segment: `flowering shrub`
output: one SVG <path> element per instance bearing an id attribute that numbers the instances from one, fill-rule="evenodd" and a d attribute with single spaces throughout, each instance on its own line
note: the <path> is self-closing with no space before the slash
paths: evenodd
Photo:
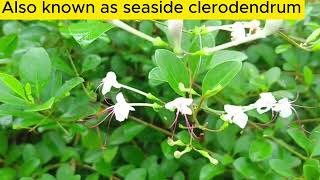
<path id="1" fill-rule="evenodd" d="M 320 179 L 319 160 L 320 151 L 319 116 L 320 79 L 319 74 L 319 34 L 318 10 L 311 6 L 307 19 L 294 22 L 277 20 L 257 21 L 183 21 L 179 20 L 159 21 L 136 21 L 124 22 L 119 20 L 105 21 L 33 21 L 29 22 L 9 21 L 1 23 L 0 54 L 1 61 L 0 86 L 0 143 L 0 179 L 38 179 L 42 180 L 83 179 L 93 180 L 104 179 L 160 179 L 302 179 Z"/>

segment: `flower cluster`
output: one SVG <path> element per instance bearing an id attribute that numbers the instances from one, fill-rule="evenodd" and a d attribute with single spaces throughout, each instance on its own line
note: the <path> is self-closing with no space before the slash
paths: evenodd
<path id="1" fill-rule="evenodd" d="M 271 110 L 272 114 L 277 113 L 279 113 L 279 116 L 283 118 L 287 118 L 291 115 L 293 111 L 296 112 L 291 101 L 288 100 L 288 98 L 283 98 L 278 101 L 275 98 L 270 92 L 260 93 L 260 98 L 254 103 L 247 106 L 240 106 L 230 105 L 228 104 L 224 106 L 225 114 L 221 116 L 221 120 L 222 119 L 231 123 L 235 123 L 237 125 L 241 128 L 244 128 L 246 125 L 248 120 L 248 116 L 245 112 L 256 109 L 255 110 L 260 114 L 262 114 L 267 112 Z"/>
<path id="2" fill-rule="evenodd" d="M 178 123 L 178 119 L 181 114 L 184 117 L 186 125 L 190 134 L 195 137 L 196 137 L 193 131 L 193 127 L 189 121 L 188 115 L 192 115 L 192 110 L 190 107 L 194 100 L 187 98 L 181 97 L 177 98 L 171 102 L 165 103 L 151 94 L 139 90 L 120 83 L 117 80 L 116 74 L 113 72 L 108 72 L 105 78 L 101 81 L 101 85 L 97 86 L 102 88 L 101 92 L 104 95 L 111 91 L 112 88 L 116 88 L 118 89 L 123 88 L 134 92 L 143 95 L 149 99 L 158 101 L 162 103 L 166 109 L 172 111 L 176 111 L 176 116 L 174 121 L 170 127 L 174 126 L 174 131 Z M 127 103 L 122 93 L 121 92 L 116 95 L 116 101 L 115 105 L 108 107 L 105 111 L 109 113 L 106 117 L 107 119 L 110 115 L 112 119 L 114 114 L 116 119 L 121 122 L 128 118 L 130 111 L 134 111 L 136 106 L 145 107 L 159 108 L 164 107 L 156 103 L 151 104 L 147 103 Z"/>

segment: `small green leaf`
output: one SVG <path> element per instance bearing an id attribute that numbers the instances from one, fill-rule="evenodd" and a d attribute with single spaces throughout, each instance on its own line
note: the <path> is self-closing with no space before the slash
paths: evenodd
<path id="1" fill-rule="evenodd" d="M 135 166 L 139 167 L 144 158 L 144 154 L 142 150 L 139 148 L 135 146 L 131 145 L 127 145 L 120 149 L 121 153 L 122 156 L 124 160 L 125 160 L 131 164 L 135 165 Z"/>
<path id="2" fill-rule="evenodd" d="M 5 180 L 15 180 L 16 178 L 16 170 L 8 167 L 4 167 L 6 168 L 1 168 L 0 171 L 0 179 Z"/>
<path id="3" fill-rule="evenodd" d="M 166 79 L 166 80 L 174 91 L 178 94 L 180 95 L 184 95 L 184 92 L 179 91 L 179 83 L 184 83 L 185 87 L 189 87 L 189 77 L 188 72 L 182 60 L 177 57 L 173 52 L 167 50 L 161 49 L 160 49 L 155 52 L 155 56 L 156 62 L 160 69 L 161 73 Z"/>
<path id="4" fill-rule="evenodd" d="M 61 165 L 57 171 L 56 176 L 57 180 L 67 180 L 65 179 L 72 180 L 79 180 L 81 179 L 80 175 L 74 175 L 74 171 L 68 164 L 65 164 Z"/>
<path id="5" fill-rule="evenodd" d="M 144 130 L 145 126 L 134 122 L 129 121 L 120 127 L 115 130 L 114 131 L 111 135 L 110 140 L 110 145 L 116 145 L 128 142 L 130 141 L 141 132 Z"/>
<path id="6" fill-rule="evenodd" d="M 108 177 L 112 175 L 112 169 L 111 164 L 107 163 L 104 161 L 102 160 L 104 159 L 100 159 L 100 161 L 96 162 L 94 165 L 94 167 L 101 175 L 106 176 Z"/>
<path id="7" fill-rule="evenodd" d="M 283 160 L 277 159 L 273 159 L 269 161 L 270 167 L 277 173 L 283 176 L 288 177 L 293 177 L 294 175 L 294 173 L 291 167 L 288 163 L 288 162 Z"/>
<path id="8" fill-rule="evenodd" d="M 278 46 L 277 46 L 275 50 L 276 55 L 277 54 L 280 54 L 286 51 L 290 48 L 291 48 L 291 44 L 282 44 Z"/>
<path id="9" fill-rule="evenodd" d="M 214 178 L 214 177 L 219 175 L 222 174 L 223 174 L 224 170 L 225 170 L 223 166 L 219 165 L 214 165 L 210 163 L 211 164 L 204 165 L 201 169 L 200 174 L 200 178 L 198 179 L 203 180 L 210 180 Z"/>
<path id="10" fill-rule="evenodd" d="M 230 61 L 218 65 L 208 71 L 203 80 L 202 87 L 202 94 L 208 97 L 216 94 L 228 85 L 232 80 L 240 71 L 242 66 L 241 62 L 234 61 Z"/>
<path id="11" fill-rule="evenodd" d="M 274 67 L 270 69 L 264 73 L 264 75 L 267 81 L 269 87 L 280 79 L 281 73 L 281 72 L 280 68 L 276 67 Z"/>
<path id="12" fill-rule="evenodd" d="M 255 141 L 250 145 L 249 153 L 250 159 L 253 161 L 260 161 L 264 160 L 268 158 L 272 155 L 272 146 L 267 140 L 261 139 L 259 139 Z"/>
<path id="13" fill-rule="evenodd" d="M 83 62 L 82 67 L 82 72 L 84 72 L 95 69 L 102 61 L 100 56 L 96 55 L 92 54 L 94 55 L 90 55 L 86 56 Z"/>
<path id="14" fill-rule="evenodd" d="M 19 169 L 19 173 L 23 176 L 27 176 L 26 177 L 31 175 L 40 165 L 40 160 L 37 158 L 31 158 L 28 160 L 23 162 Z"/>
<path id="15" fill-rule="evenodd" d="M 309 86 L 313 83 L 314 77 L 312 70 L 312 69 L 307 66 L 306 66 L 303 68 L 304 82 Z"/>
<path id="16" fill-rule="evenodd" d="M 105 151 L 104 149 L 103 155 L 104 161 L 108 163 L 111 163 L 114 158 L 115 157 L 117 153 L 119 148 L 117 147 L 119 146 L 114 146 L 116 147 L 108 147 Z"/>
<path id="17" fill-rule="evenodd" d="M 306 40 L 306 43 L 310 43 L 317 40 L 317 39 L 320 35 L 320 28 L 319 28 L 315 30 L 314 30 L 311 35 L 310 34 Z"/>
<path id="18" fill-rule="evenodd" d="M 80 45 L 84 47 L 88 45 L 100 37 L 106 32 L 110 30 L 113 26 L 110 24 L 105 22 L 97 21 L 84 21 L 86 22 L 81 22 L 73 23 L 66 27 L 61 28 L 60 31 L 63 35 L 68 36 L 72 36 Z"/>
<path id="19" fill-rule="evenodd" d="M 149 73 L 148 80 L 149 78 L 149 84 L 153 86 L 156 86 L 166 82 L 166 78 L 163 76 L 159 67 L 155 67 L 157 68 L 153 68 Z"/>
<path id="20" fill-rule="evenodd" d="M 134 169 L 131 171 L 130 172 L 125 178 L 125 180 L 142 180 L 146 179 L 147 173 L 146 169 L 142 168 L 137 168 L 139 169 Z"/>
<path id="21" fill-rule="evenodd" d="M 17 80 L 14 76 L 8 74 L 2 73 L 0 73 L 0 80 L 9 88 L 14 92 L 21 97 L 25 99 L 27 99 L 25 94 L 23 86 L 20 82 L 21 81 Z"/>
<path id="22" fill-rule="evenodd" d="M 51 108 L 55 101 L 55 98 L 53 97 L 51 98 L 47 101 L 44 103 L 39 105 L 35 105 L 31 107 L 25 109 L 25 112 L 35 112 L 42 111 L 46 110 L 51 109 Z"/>
<path id="23" fill-rule="evenodd" d="M 312 148 L 311 146 L 311 142 L 302 131 L 301 129 L 297 128 L 291 128 L 287 130 L 288 133 L 293 140 L 308 153 L 310 153 Z"/>
<path id="24" fill-rule="evenodd" d="M 215 53 L 214 54 L 210 63 L 208 69 L 210 69 L 216 66 L 225 62 L 234 61 L 242 62 L 248 58 L 243 52 L 230 50 L 222 50 Z"/>
<path id="25" fill-rule="evenodd" d="M 237 159 L 236 159 L 233 164 L 233 165 L 237 171 L 241 173 L 244 176 L 249 179 L 257 179 L 262 176 L 262 173 L 260 169 L 253 163 L 249 161 L 249 159 L 242 157 Z"/>
<path id="26" fill-rule="evenodd" d="M 318 166 L 314 166 L 307 164 L 306 163 L 303 167 L 303 174 L 306 180 L 312 180 L 319 179 L 320 175 L 320 171 Z"/>
<path id="27" fill-rule="evenodd" d="M 55 95 L 56 99 L 58 99 L 62 98 L 71 90 L 83 82 L 84 82 L 84 79 L 79 77 L 74 77 L 76 78 L 73 78 L 65 82 L 59 89 L 56 93 Z"/>
<path id="28" fill-rule="evenodd" d="M 18 43 L 18 36 L 14 34 L 6 36 L 4 36 L 0 38 L 0 58 L 5 58 L 10 57 L 17 47 Z"/>

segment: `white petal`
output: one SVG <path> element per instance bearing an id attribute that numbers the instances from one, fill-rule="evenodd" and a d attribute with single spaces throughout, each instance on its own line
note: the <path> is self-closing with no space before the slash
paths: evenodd
<path id="1" fill-rule="evenodd" d="M 122 93 L 119 93 L 116 95 L 116 99 L 117 103 L 122 104 L 123 103 L 127 103 Z"/>
<path id="2" fill-rule="evenodd" d="M 190 106 L 192 104 L 193 100 L 194 99 L 188 98 L 183 98 L 182 100 L 182 104 L 187 105 L 185 106 Z"/>
<path id="3" fill-rule="evenodd" d="M 172 101 L 170 102 L 166 104 L 165 103 L 165 108 L 172 111 L 176 109 L 175 105 L 174 107 L 174 102 Z"/>
<path id="4" fill-rule="evenodd" d="M 289 106 L 289 108 L 283 108 L 280 112 L 279 116 L 283 118 L 287 118 L 292 114 L 292 110 Z"/>
<path id="5" fill-rule="evenodd" d="M 181 108 L 181 114 L 192 115 L 192 110 L 188 107 L 185 107 Z"/>
<path id="6" fill-rule="evenodd" d="M 224 108 L 225 112 L 227 112 L 229 114 L 233 115 L 243 111 L 241 106 L 230 105 L 228 104 L 223 106 L 225 107 Z"/>
<path id="7" fill-rule="evenodd" d="M 102 95 L 106 95 L 109 91 L 110 93 L 111 87 L 111 85 L 106 83 L 103 83 L 102 86 Z"/>
<path id="8" fill-rule="evenodd" d="M 248 120 L 248 116 L 244 113 L 240 113 L 238 114 L 233 118 L 233 122 L 241 128 L 243 129 L 246 125 Z"/>

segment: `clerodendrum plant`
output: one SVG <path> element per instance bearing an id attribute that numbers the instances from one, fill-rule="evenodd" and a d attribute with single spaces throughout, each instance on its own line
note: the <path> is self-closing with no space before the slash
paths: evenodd
<path id="1" fill-rule="evenodd" d="M 202 94 L 193 89 L 199 80 L 198 76 L 203 65 L 202 58 L 215 52 L 221 50 L 266 37 L 278 31 L 283 22 L 279 20 L 277 21 L 266 21 L 264 28 L 260 28 L 260 21 L 255 20 L 248 22 L 236 22 L 229 25 L 201 27 L 187 33 L 194 33 L 199 36 L 200 46 L 202 48 L 195 52 L 188 52 L 183 50 L 182 42 L 183 36 L 183 20 L 167 20 L 167 32 L 172 41 L 174 53 L 167 50 L 161 49 L 156 51 L 155 59 L 158 66 L 156 72 L 152 70 L 151 75 L 159 77 L 163 81 L 168 82 L 171 87 L 177 94 L 177 98 L 166 102 L 148 92 L 144 92 L 138 89 L 119 83 L 115 72 L 108 72 L 100 85 L 102 95 L 107 96 L 112 88 L 121 89 L 125 89 L 143 96 L 153 102 L 151 103 L 140 102 L 128 103 L 120 91 L 116 96 L 116 104 L 105 109 L 106 115 L 105 119 L 112 118 L 115 114 L 115 119 L 121 122 L 129 117 L 129 113 L 139 107 L 150 107 L 157 111 L 162 108 L 175 113 L 175 117 L 170 127 L 172 128 L 173 134 L 167 141 L 170 146 L 180 146 L 184 147 L 184 151 L 175 151 L 174 156 L 179 159 L 185 153 L 195 150 L 208 159 L 213 164 L 217 164 L 219 161 L 212 157 L 206 150 L 200 149 L 193 145 L 193 139 L 200 139 L 201 131 L 223 131 L 230 124 L 234 123 L 242 129 L 246 127 L 249 118 L 246 112 L 251 111 L 255 111 L 260 114 L 271 112 L 274 120 L 278 114 L 282 118 L 287 118 L 293 114 L 293 112 L 297 115 L 293 102 L 284 97 L 278 100 L 269 92 L 261 93 L 259 99 L 255 102 L 248 105 L 235 105 L 225 104 L 223 110 L 218 110 L 212 109 L 205 104 L 207 100 L 228 85 L 241 69 L 242 64 L 239 60 L 220 62 L 206 72 L 201 85 L 196 89 L 202 89 Z M 231 38 L 230 42 L 213 47 L 204 47 L 201 38 L 203 34 L 209 33 L 218 30 L 223 30 L 230 33 Z M 198 119 L 198 114 L 201 110 L 207 113 L 213 113 L 219 116 L 225 123 L 220 129 L 214 130 L 206 127 L 206 121 L 203 125 Z M 113 19 L 110 23 L 131 33 L 147 40 L 158 46 L 168 46 L 159 38 L 154 38 L 132 28 L 121 21 Z M 174 134 L 178 124 L 183 129 L 187 129 L 190 135 L 190 143 L 185 143 L 180 140 L 175 140 Z M 199 57 L 194 62 L 188 62 L 188 58 L 192 57 Z M 194 130 L 199 128 L 200 132 Z"/>

